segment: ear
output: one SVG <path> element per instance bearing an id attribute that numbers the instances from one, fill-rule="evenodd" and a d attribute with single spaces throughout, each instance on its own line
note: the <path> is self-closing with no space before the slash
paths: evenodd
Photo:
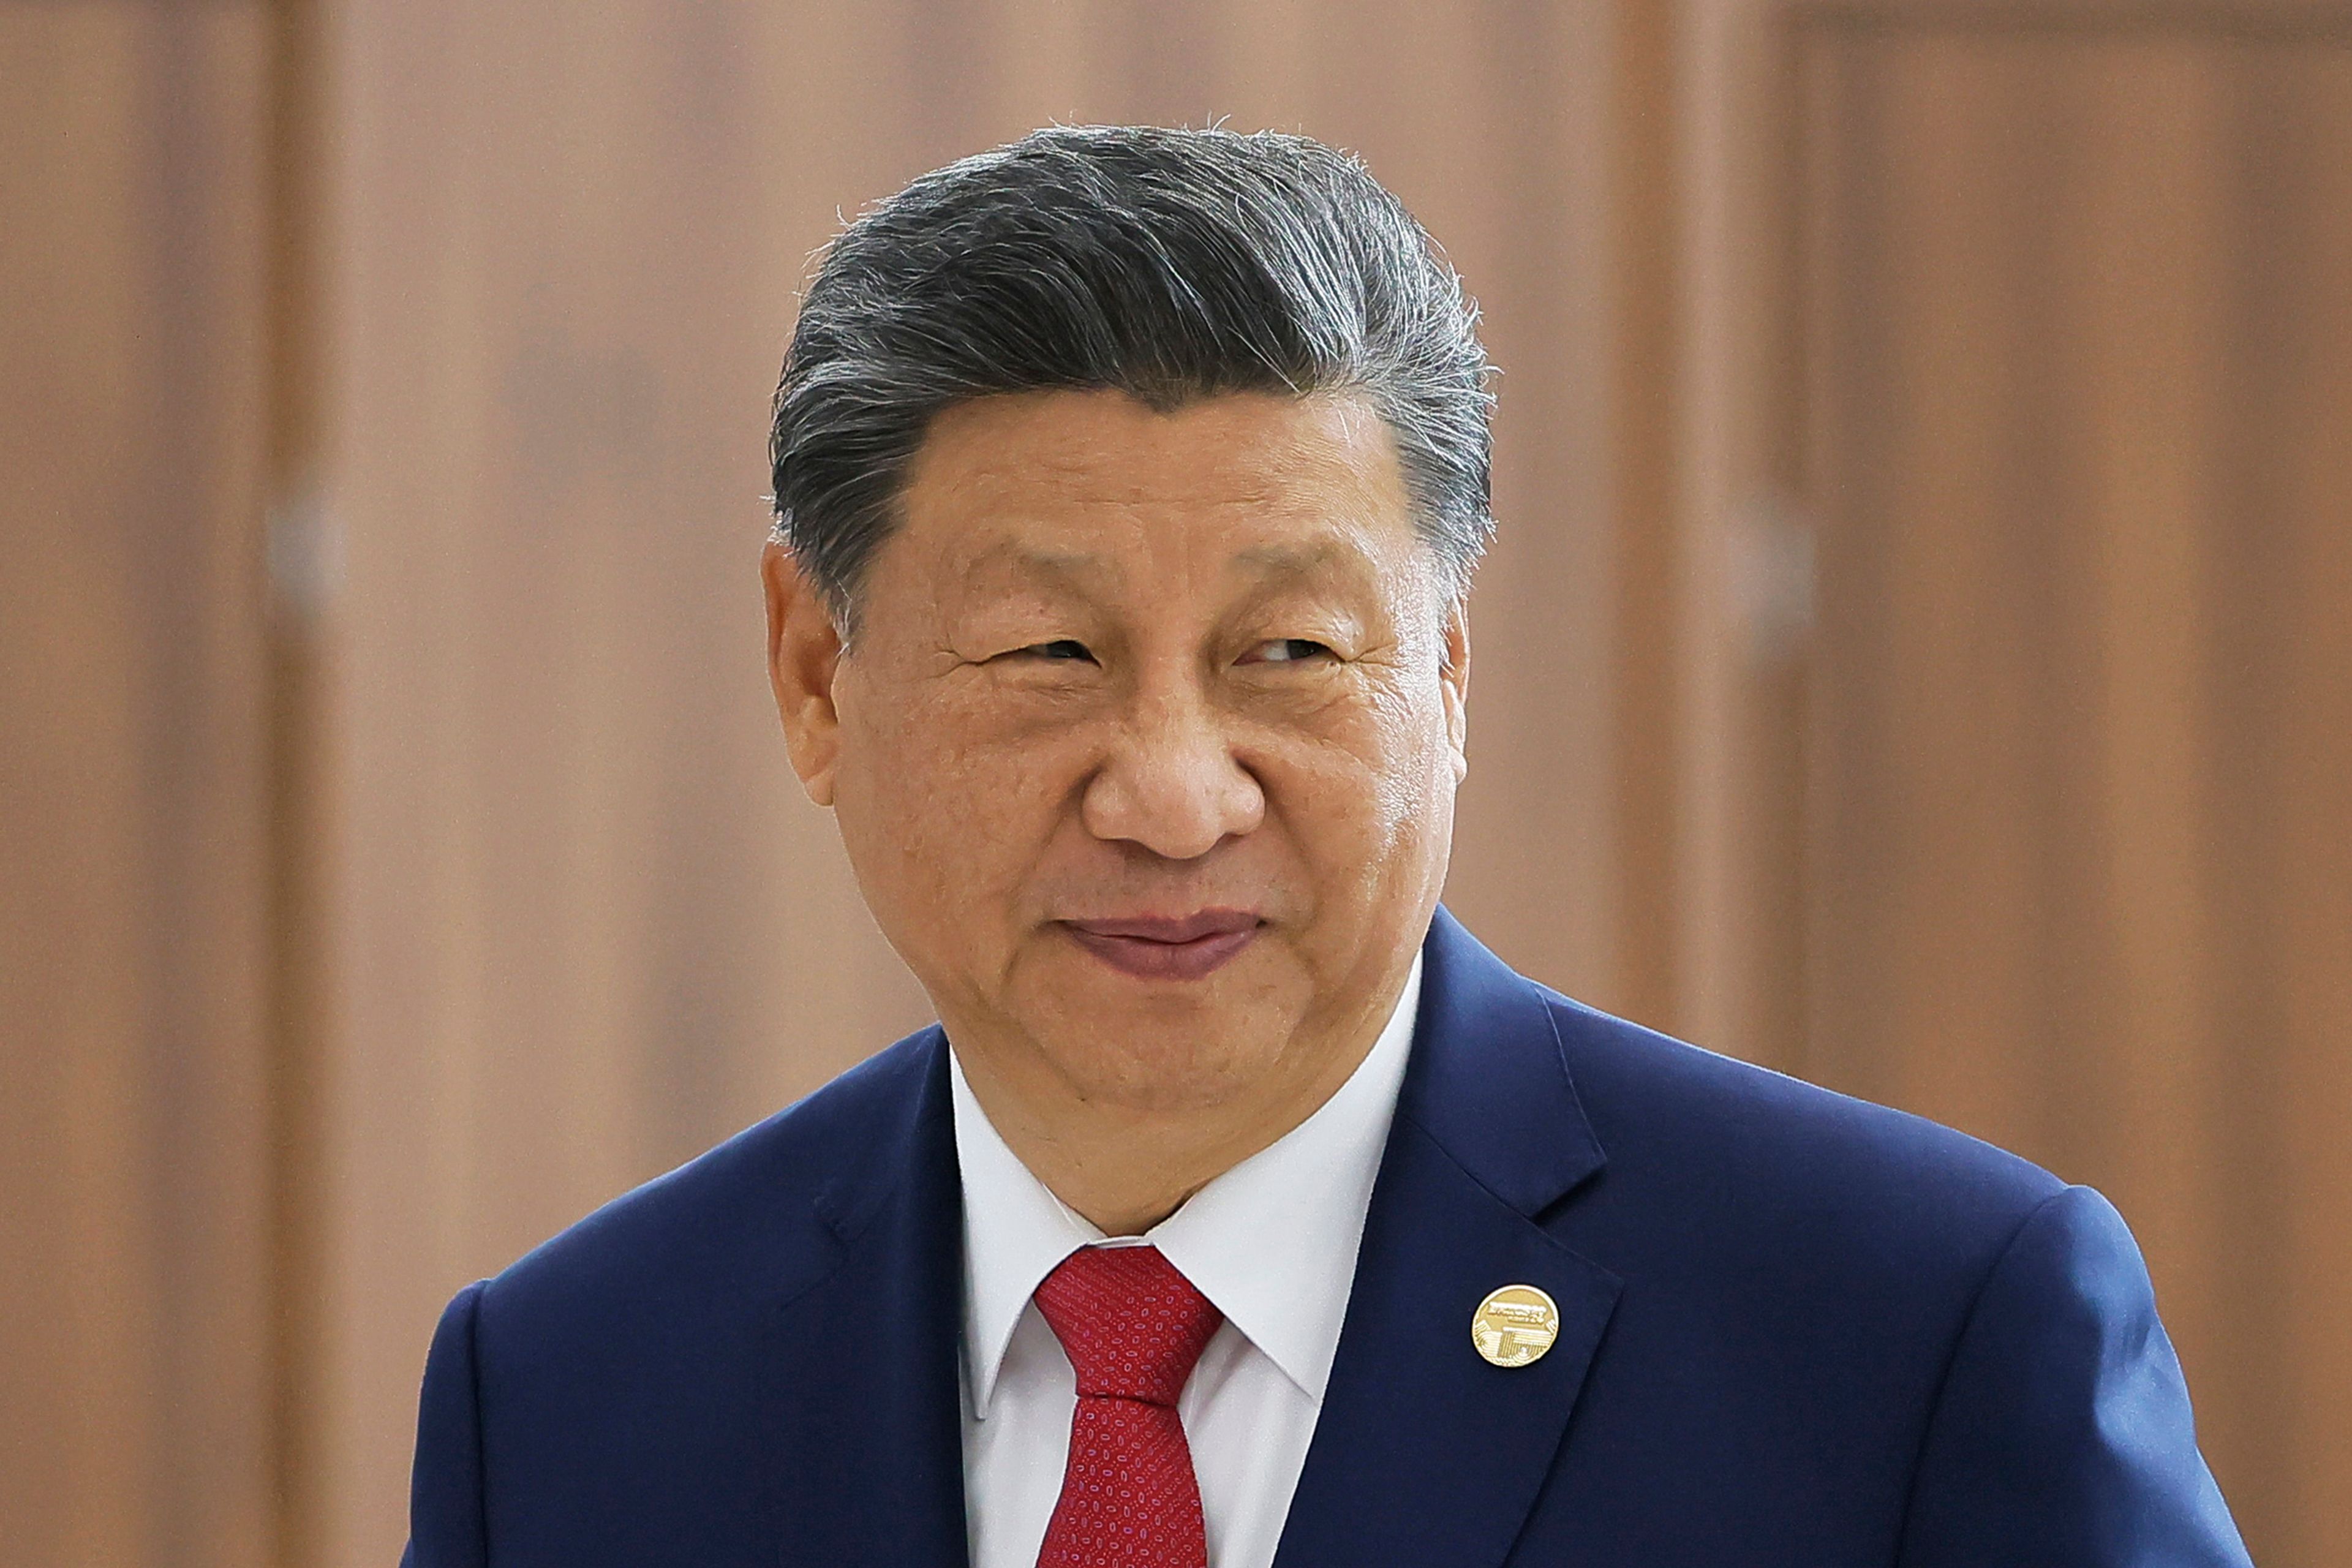
<path id="1" fill-rule="evenodd" d="M 1440 678 L 1449 738 L 1457 784 L 1467 774 L 1466 743 L 1467 736 L 1466 705 L 1470 669 L 1470 646 L 1466 595 L 1455 595 L 1451 598 L 1443 631 L 1443 657 Z"/>
<path id="2" fill-rule="evenodd" d="M 761 567 L 768 629 L 768 659 L 772 691 L 785 734 L 791 764 L 811 799 L 820 806 L 832 806 L 841 726 L 832 688 L 844 645 L 825 601 L 788 548 L 772 539 L 762 550 Z"/>

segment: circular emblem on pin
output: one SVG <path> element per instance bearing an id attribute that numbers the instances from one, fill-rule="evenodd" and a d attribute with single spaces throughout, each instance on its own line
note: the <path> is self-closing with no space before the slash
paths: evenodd
<path id="1" fill-rule="evenodd" d="M 1547 1353 L 1558 1337 L 1560 1321 L 1555 1302 L 1546 1292 L 1531 1285 L 1517 1284 L 1499 1288 L 1486 1297 L 1473 1316 L 1472 1338 L 1478 1354 L 1494 1365 L 1509 1369 L 1528 1365 Z"/>

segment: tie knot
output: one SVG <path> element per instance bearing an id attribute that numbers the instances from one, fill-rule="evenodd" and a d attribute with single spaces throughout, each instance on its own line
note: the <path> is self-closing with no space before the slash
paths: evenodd
<path id="1" fill-rule="evenodd" d="M 1069 1257 L 1038 1287 L 1034 1299 L 1073 1363 L 1080 1396 L 1111 1396 L 1173 1407 L 1198 1359 L 1222 1321 L 1222 1314 L 1153 1247 L 1086 1247 Z"/>

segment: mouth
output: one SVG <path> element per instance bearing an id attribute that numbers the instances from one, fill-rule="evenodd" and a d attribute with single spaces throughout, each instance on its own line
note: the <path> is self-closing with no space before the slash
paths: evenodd
<path id="1" fill-rule="evenodd" d="M 1253 942 L 1265 922 L 1253 911 L 1229 909 L 1210 909 L 1181 916 L 1149 916 L 1063 921 L 1058 922 L 1072 940 L 1100 960 L 1130 977 L 1153 980 L 1199 980 L 1233 960 Z"/>

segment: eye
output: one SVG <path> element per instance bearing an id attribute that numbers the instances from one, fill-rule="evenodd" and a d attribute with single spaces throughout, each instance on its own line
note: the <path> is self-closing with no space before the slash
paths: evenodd
<path id="1" fill-rule="evenodd" d="M 1244 663 L 1293 663 L 1331 658 L 1337 657 L 1327 645 L 1307 638 L 1277 638 L 1256 645 L 1243 658 Z"/>
<path id="2" fill-rule="evenodd" d="M 1090 650 L 1083 644 L 1074 639 L 1064 638 L 1028 646 L 1012 650 L 1009 657 L 1034 658 L 1053 661 L 1071 661 L 1096 662 Z"/>

